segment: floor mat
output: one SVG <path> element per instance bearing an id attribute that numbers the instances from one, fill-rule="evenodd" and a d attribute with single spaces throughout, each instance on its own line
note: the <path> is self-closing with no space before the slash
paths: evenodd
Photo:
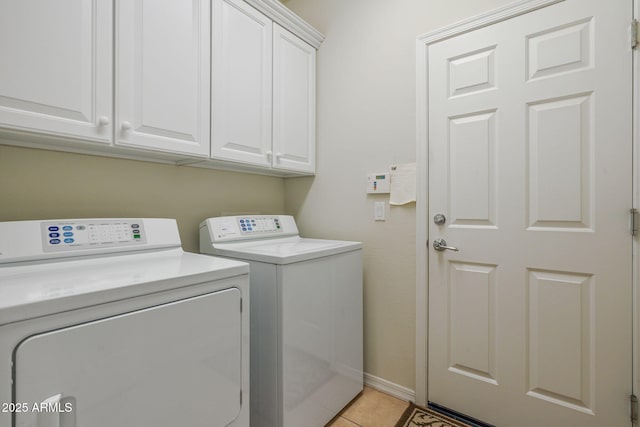
<path id="1" fill-rule="evenodd" d="M 469 425 L 453 419 L 434 411 L 411 404 L 404 413 L 398 422 L 395 427 L 469 427 Z"/>

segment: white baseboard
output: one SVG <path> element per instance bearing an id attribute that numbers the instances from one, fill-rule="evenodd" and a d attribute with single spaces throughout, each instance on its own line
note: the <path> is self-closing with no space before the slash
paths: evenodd
<path id="1" fill-rule="evenodd" d="M 405 401 L 410 402 L 415 402 L 415 391 L 405 387 L 375 376 L 365 372 L 364 375 L 364 384 L 367 386 Z"/>

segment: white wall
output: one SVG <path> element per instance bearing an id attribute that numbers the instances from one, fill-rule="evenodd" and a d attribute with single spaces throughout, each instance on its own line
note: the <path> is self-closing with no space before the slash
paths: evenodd
<path id="1" fill-rule="evenodd" d="M 317 88 L 317 174 L 315 178 L 285 179 L 285 210 L 296 217 L 302 232 L 308 236 L 364 241 L 365 372 L 414 390 L 415 381 L 415 205 L 387 208 L 388 219 L 384 222 L 373 222 L 373 201 L 388 201 L 388 196 L 366 196 L 365 189 L 367 173 L 387 170 L 390 164 L 415 162 L 415 42 L 416 36 L 505 4 L 507 0 L 289 0 L 284 4 L 325 34 L 326 38 L 318 53 Z"/>

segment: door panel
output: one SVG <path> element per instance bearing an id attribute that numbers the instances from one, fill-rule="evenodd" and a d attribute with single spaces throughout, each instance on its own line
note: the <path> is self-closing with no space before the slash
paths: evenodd
<path id="1" fill-rule="evenodd" d="M 594 320 L 593 303 L 594 279 L 592 275 L 553 271 L 529 270 L 528 275 L 529 320 L 528 331 L 529 340 L 528 345 L 528 395 L 590 413 L 594 391 L 592 358 L 593 358 L 594 331 L 591 325 Z"/>
<path id="2" fill-rule="evenodd" d="M 428 400 L 499 426 L 580 425 L 629 425 L 628 397 L 631 392 L 631 238 L 628 227 L 632 178 L 631 55 L 627 33 L 631 15 L 631 2 L 565 1 L 429 45 L 429 218 L 440 212 L 448 217 L 444 225 L 429 224 L 430 239 L 443 238 L 460 252 L 429 250 L 429 331 Z"/>
<path id="3" fill-rule="evenodd" d="M 591 229 L 591 213 L 593 209 L 593 187 L 591 178 L 594 172 L 591 160 L 593 148 L 593 136 L 591 135 L 593 94 L 581 95 L 541 101 L 527 106 L 528 150 L 528 165 L 529 175 L 527 181 L 528 207 L 528 225 L 532 230 L 547 227 L 554 229 Z"/>
<path id="4" fill-rule="evenodd" d="M 449 209 L 452 225 L 460 227 L 473 226 L 494 227 L 496 223 L 496 205 L 495 152 L 496 148 L 495 131 L 495 110 L 451 118 L 449 123 L 450 143 L 450 158 L 451 176 Z"/>
<path id="5" fill-rule="evenodd" d="M 450 263 L 451 288 L 450 301 L 451 306 L 449 335 L 451 339 L 449 364 L 452 370 L 462 375 L 496 384 L 495 317 L 496 277 L 496 266 L 485 264 Z"/>

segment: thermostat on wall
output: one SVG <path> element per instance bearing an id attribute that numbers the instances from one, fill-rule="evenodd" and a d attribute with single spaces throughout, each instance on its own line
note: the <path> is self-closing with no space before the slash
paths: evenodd
<path id="1" fill-rule="evenodd" d="M 387 172 L 383 173 L 368 174 L 367 193 L 372 194 L 379 194 L 390 193 L 390 173 Z"/>

